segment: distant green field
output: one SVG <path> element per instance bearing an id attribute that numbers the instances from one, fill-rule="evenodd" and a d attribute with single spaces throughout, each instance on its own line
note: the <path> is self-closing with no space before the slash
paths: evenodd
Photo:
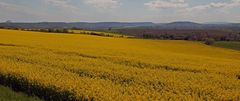
<path id="1" fill-rule="evenodd" d="M 16 92 L 11 89 L 0 85 L 0 101 L 42 101 L 40 99 L 32 97 L 27 96 L 27 95 L 22 93 Z"/>
<path id="2" fill-rule="evenodd" d="M 236 50 L 240 50 L 240 42 L 233 42 L 229 41 L 231 42 L 225 41 L 221 41 L 223 42 L 216 42 L 212 45 L 218 47 L 233 49 Z"/>

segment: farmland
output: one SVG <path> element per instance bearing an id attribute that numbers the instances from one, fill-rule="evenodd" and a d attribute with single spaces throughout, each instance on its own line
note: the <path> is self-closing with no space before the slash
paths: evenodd
<path id="1" fill-rule="evenodd" d="M 240 50 L 240 42 L 234 41 L 236 42 L 232 41 L 229 42 L 227 41 L 220 42 L 222 41 L 218 42 L 217 42 L 212 45 L 218 47 L 233 49 L 234 50 Z"/>
<path id="2" fill-rule="evenodd" d="M 28 94 L 35 95 L 43 99 L 48 100 L 102 100 L 106 101 L 113 100 L 121 101 L 126 100 L 212 100 L 229 100 L 240 101 L 240 52 L 238 51 L 204 45 L 200 42 L 167 40 L 149 40 L 139 39 L 117 38 L 75 34 L 64 34 L 9 30 L 0 30 L 0 83 L 22 91 Z"/>

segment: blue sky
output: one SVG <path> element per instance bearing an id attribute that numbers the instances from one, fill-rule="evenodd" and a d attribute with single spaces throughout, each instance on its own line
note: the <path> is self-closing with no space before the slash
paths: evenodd
<path id="1" fill-rule="evenodd" d="M 7 20 L 10 20 L 18 22 L 35 22 L 50 21 L 57 22 L 55 21 L 66 22 L 128 22 L 155 22 L 159 23 L 177 21 L 183 21 L 206 22 L 240 22 L 240 0 L 0 0 L 0 22 L 3 22 Z"/>

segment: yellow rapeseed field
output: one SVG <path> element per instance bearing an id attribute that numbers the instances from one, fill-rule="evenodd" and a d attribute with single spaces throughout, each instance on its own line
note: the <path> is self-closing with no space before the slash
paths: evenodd
<path id="1" fill-rule="evenodd" d="M 225 100 L 240 101 L 240 52 L 232 50 L 214 47 L 205 45 L 199 42 L 185 41 L 174 41 L 152 40 L 117 38 L 105 37 L 86 35 L 47 33 L 10 30 L 0 30 L 0 82 L 35 94 L 50 99 L 61 100 L 80 100 L 115 101 L 127 101 L 131 100 L 135 101 L 176 100 L 196 101 L 207 100 Z"/>

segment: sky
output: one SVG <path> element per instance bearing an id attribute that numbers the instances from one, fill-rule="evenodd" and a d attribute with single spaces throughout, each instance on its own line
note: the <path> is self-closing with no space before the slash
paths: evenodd
<path id="1" fill-rule="evenodd" d="M 0 22 L 4 22 L 10 20 L 14 22 L 149 22 L 162 23 L 178 21 L 208 22 L 240 22 L 240 0 L 0 0 Z"/>

